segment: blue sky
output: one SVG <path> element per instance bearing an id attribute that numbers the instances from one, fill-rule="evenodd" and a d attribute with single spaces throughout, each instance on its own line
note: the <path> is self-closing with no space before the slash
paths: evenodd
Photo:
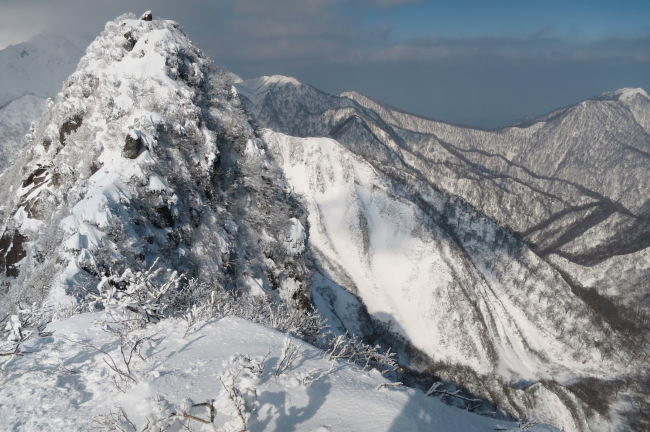
<path id="1" fill-rule="evenodd" d="M 351 12 L 361 15 L 365 25 L 370 27 L 389 23 L 393 26 L 393 34 L 396 39 L 416 38 L 427 35 L 460 37 L 489 35 L 502 36 L 517 36 L 522 37 L 541 32 L 573 38 L 577 40 L 591 40 L 610 37 L 633 37 L 650 33 L 650 0 L 546 0 L 542 1 L 522 0 L 457 0 L 455 1 L 423 1 L 406 4 L 398 8 L 369 9 L 365 6 L 357 4 Z"/>
<path id="2" fill-rule="evenodd" d="M 536 116 L 553 109 L 621 87 L 642 87 L 650 91 L 650 0 L 491 0 L 427 1 L 423 0 L 13 0 L 0 0 L 0 47 L 25 40 L 42 31 L 62 33 L 86 43 L 102 29 L 104 22 L 126 11 L 138 13 L 151 8 L 156 16 L 177 20 L 202 49 L 219 63 L 246 78 L 279 73 L 292 76 L 329 92 L 356 90 L 407 111 L 451 122 L 493 128 Z"/>

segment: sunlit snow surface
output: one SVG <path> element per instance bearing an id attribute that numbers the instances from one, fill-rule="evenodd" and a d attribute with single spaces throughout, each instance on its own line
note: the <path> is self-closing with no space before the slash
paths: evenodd
<path id="1" fill-rule="evenodd" d="M 120 391 L 113 383 L 113 373 L 105 363 L 109 354 L 116 359 L 120 357 L 116 336 L 102 329 L 112 317 L 96 313 L 77 315 L 49 326 L 53 334 L 24 344 L 25 356 L 0 359 L 3 376 L 0 397 L 0 429 L 28 432 L 47 431 L 81 431 L 91 429 L 97 416 L 122 408 L 129 420 L 137 426 L 143 426 L 160 409 L 156 399 L 162 397 L 172 405 L 180 405 L 187 397 L 197 404 L 216 398 L 217 415 L 213 426 L 194 421 L 189 423 L 194 431 L 225 430 L 221 427 L 228 419 L 220 376 L 231 357 L 236 354 L 267 358 L 266 365 L 258 381 L 248 385 L 256 390 L 257 405 L 249 424 L 249 431 L 368 432 L 444 431 L 459 432 L 506 430 L 520 430 L 516 424 L 482 417 L 447 405 L 416 390 L 400 387 L 377 387 L 389 383 L 376 371 L 364 371 L 345 362 L 330 362 L 319 349 L 274 330 L 236 318 L 226 318 L 201 323 L 188 330 L 186 321 L 168 319 L 137 333 L 153 337 L 145 346 L 142 359 L 136 359 L 131 368 L 138 383 L 130 383 Z M 274 370 L 281 356 L 283 343 L 288 338 L 299 347 L 299 357 L 288 371 L 276 376 Z M 330 370 L 333 365 L 333 371 L 317 382 L 305 385 L 301 383 L 306 375 Z M 556 429 L 538 425 L 525 430 L 542 432 Z M 191 413 L 205 420 L 208 410 L 196 409 Z"/>

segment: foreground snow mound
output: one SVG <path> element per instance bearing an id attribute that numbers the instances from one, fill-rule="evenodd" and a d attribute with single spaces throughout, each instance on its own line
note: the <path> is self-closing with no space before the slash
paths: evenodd
<path id="1" fill-rule="evenodd" d="M 183 424 L 197 431 L 370 431 L 472 431 L 519 430 L 518 425 L 475 415 L 447 405 L 418 391 L 393 385 L 375 371 L 364 371 L 347 363 L 328 360 L 326 354 L 310 345 L 271 329 L 237 318 L 223 318 L 189 326 L 185 320 L 164 320 L 156 325 L 121 336 L 116 333 L 116 325 L 108 315 L 95 313 L 78 315 L 48 326 L 49 335 L 26 342 L 21 349 L 30 353 L 1 360 L 0 429 L 28 431 L 71 431 L 97 429 L 136 431 L 148 424 L 154 430 L 183 430 Z M 119 346 L 126 347 L 126 358 L 130 355 L 129 342 L 142 340 L 126 368 Z M 525 430 L 552 431 L 551 427 L 535 426 Z M 115 372 L 114 367 L 122 371 L 129 379 Z"/>

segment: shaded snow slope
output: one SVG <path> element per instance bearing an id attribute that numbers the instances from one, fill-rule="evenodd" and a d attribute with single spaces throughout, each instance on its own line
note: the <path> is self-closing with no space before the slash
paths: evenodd
<path id="1" fill-rule="evenodd" d="M 182 419 L 195 431 L 207 430 L 234 431 L 237 424 L 220 379 L 228 384 L 229 371 L 235 372 L 242 391 L 253 408 L 247 431 L 396 431 L 470 431 L 519 430 L 517 424 L 482 417 L 445 404 L 416 390 L 400 387 L 381 387 L 390 383 L 375 371 L 364 371 L 345 362 L 329 361 L 323 352 L 301 341 L 265 327 L 237 318 L 225 318 L 202 323 L 186 333 L 187 323 L 182 320 L 166 320 L 135 333 L 133 337 L 151 336 L 131 366 L 132 374 L 137 381 L 125 384 L 120 391 L 113 382 L 114 372 L 103 362 L 111 356 L 119 361 L 119 340 L 102 325 L 101 321 L 111 321 L 110 317 L 97 313 L 77 315 L 49 326 L 52 335 L 34 340 L 22 347 L 31 354 L 2 361 L 2 391 L 0 395 L 0 429 L 28 431 L 81 431 L 97 427 L 101 417 L 121 408 L 130 422 L 139 427 L 157 420 L 162 424 L 174 412 L 178 412 L 185 406 L 215 400 L 216 415 L 214 425 L 207 425 L 195 420 Z M 277 376 L 275 371 L 288 341 L 297 347 L 297 357 L 288 369 Z M 208 408 L 184 408 L 200 420 L 209 418 Z M 246 368 L 265 357 L 266 361 L 257 374 Z M 551 431 L 550 427 L 538 425 L 526 430 Z M 166 430 L 183 430 L 180 422 Z M 308 378 L 324 375 L 311 384 Z M 123 425 L 125 431 L 136 430 Z"/>

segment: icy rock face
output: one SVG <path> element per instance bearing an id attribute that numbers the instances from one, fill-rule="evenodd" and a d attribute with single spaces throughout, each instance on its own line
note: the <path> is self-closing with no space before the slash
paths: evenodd
<path id="1" fill-rule="evenodd" d="M 309 244 L 326 276 L 361 299 L 375 324 L 375 335 L 391 334 L 390 344 L 404 343 L 403 362 L 445 377 L 490 398 L 517 415 L 550 422 L 570 430 L 602 430 L 616 423 L 614 392 L 603 396 L 606 408 L 596 413 L 584 393 L 578 398 L 567 386 L 586 377 L 603 380 L 643 373 L 639 355 L 646 343 L 641 309 L 628 307 L 648 295 L 647 218 L 642 204 L 648 193 L 647 159 L 648 133 L 636 119 L 642 117 L 642 102 L 634 115 L 623 96 L 583 102 L 526 126 L 491 132 L 460 128 L 402 113 L 357 94 L 335 97 L 288 78 L 264 77 L 237 84 L 246 106 L 259 125 L 270 129 L 264 136 L 291 184 L 309 210 Z M 359 315 L 357 308 L 333 290 L 316 289 L 315 301 L 344 325 Z M 642 91 L 628 96 L 635 99 L 646 97 Z M 564 405 L 558 411 L 549 407 L 554 404 Z M 517 382 L 539 383 L 518 387 Z M 348 330 L 364 331 L 353 325 Z"/>
<path id="2" fill-rule="evenodd" d="M 289 301 L 302 300 L 307 273 L 300 243 L 305 237 L 293 236 L 290 251 L 285 248 L 287 224 L 299 225 L 304 217 L 301 208 L 283 188 L 281 173 L 269 162 L 263 142 L 255 136 L 228 76 L 194 47 L 175 21 L 137 19 L 125 15 L 109 23 L 93 43 L 33 131 L 13 181 L 0 192 L 3 203 L 0 249 L 3 260 L 2 283 L 6 305 L 18 298 L 37 298 L 46 294 L 51 302 L 70 302 L 92 290 L 103 275 L 124 271 L 124 267 L 143 268 L 154 264 L 183 272 L 188 277 L 247 291 L 250 280 L 256 280 L 264 291 L 277 291 Z"/>

